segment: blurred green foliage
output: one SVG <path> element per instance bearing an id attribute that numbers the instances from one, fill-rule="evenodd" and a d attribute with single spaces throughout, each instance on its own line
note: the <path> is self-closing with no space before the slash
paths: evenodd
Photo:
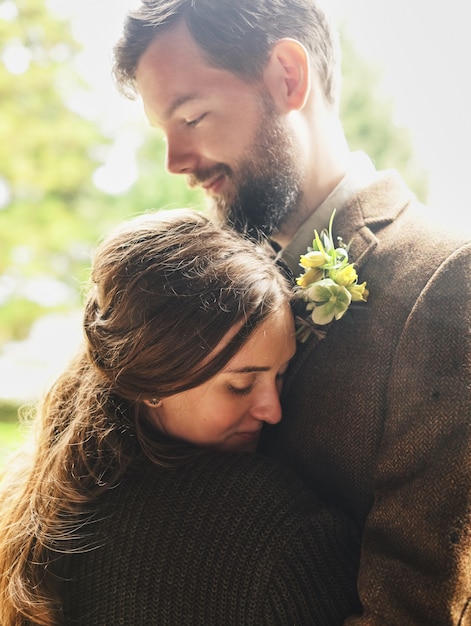
<path id="1" fill-rule="evenodd" d="M 90 249 L 101 235 L 121 219 L 154 207 L 194 205 L 195 192 L 187 190 L 183 181 L 173 180 L 162 169 L 164 147 L 161 139 L 154 136 L 143 146 L 137 157 L 142 163 L 140 181 L 126 193 L 116 196 L 102 192 L 93 184 L 93 173 L 103 164 L 112 146 L 112 139 L 103 134 L 97 124 L 81 116 L 69 106 L 88 89 L 73 68 L 73 62 L 81 47 L 72 37 L 69 23 L 57 18 L 48 10 L 46 0 L 0 1 L 0 70 L 0 190 L 7 199 L 0 206 L 0 343 L 25 338 L 33 321 L 48 312 L 73 308 L 80 305 L 81 285 L 87 275 Z M 6 3 L 16 8 L 14 19 L 1 19 Z M 66 287 L 61 298 L 59 285 Z M 49 278 L 42 286 L 40 278 Z"/>
<path id="2" fill-rule="evenodd" d="M 416 160 L 409 130 L 396 125 L 394 121 L 394 112 L 395 104 L 393 98 L 385 95 L 382 86 L 382 73 L 379 67 L 371 61 L 367 62 L 358 53 L 350 39 L 342 37 L 342 69 L 343 81 L 340 113 L 346 135 L 352 150 L 364 150 L 373 160 L 378 169 L 396 168 L 400 171 L 411 188 L 422 202 L 426 202 L 427 198 L 428 179 L 424 169 Z"/>
<path id="3" fill-rule="evenodd" d="M 13 403 L 0 401 L 0 469 L 6 465 L 9 457 L 18 447 L 25 438 L 25 430 L 18 420 L 18 406 Z"/>

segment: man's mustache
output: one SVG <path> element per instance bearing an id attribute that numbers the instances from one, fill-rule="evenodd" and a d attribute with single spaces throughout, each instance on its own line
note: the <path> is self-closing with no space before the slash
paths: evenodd
<path id="1" fill-rule="evenodd" d="M 193 171 L 187 178 L 188 187 L 192 188 L 203 185 L 207 182 L 221 175 L 224 175 L 228 177 L 232 177 L 232 171 L 230 167 L 224 164 L 219 164 L 213 167 L 205 169 L 197 170 Z"/>

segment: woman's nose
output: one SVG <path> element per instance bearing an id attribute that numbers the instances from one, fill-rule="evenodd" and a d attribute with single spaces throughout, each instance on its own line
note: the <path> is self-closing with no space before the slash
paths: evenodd
<path id="1" fill-rule="evenodd" d="M 269 388 L 264 389 L 260 391 L 252 408 L 251 411 L 252 416 L 257 419 L 272 424 L 276 424 L 281 420 L 282 414 L 279 393 L 276 384 L 272 384 Z"/>

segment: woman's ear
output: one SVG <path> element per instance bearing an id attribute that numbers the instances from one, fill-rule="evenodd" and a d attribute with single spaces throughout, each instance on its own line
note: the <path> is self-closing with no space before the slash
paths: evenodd
<path id="1" fill-rule="evenodd" d="M 288 112 L 292 110 L 299 110 L 303 108 L 309 95 L 311 78 L 310 74 L 309 55 L 305 47 L 298 41 L 289 38 L 285 38 L 280 40 L 273 46 L 267 66 L 264 73 L 264 81 L 267 88 L 280 112 Z"/>
<path id="2" fill-rule="evenodd" d="M 152 399 L 148 399 L 144 400 L 144 404 L 151 408 L 157 408 L 161 406 L 162 405 L 162 401 L 163 400 L 154 398 Z"/>

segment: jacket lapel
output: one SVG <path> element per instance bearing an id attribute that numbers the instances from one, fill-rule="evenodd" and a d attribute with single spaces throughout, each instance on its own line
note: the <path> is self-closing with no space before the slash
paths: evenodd
<path id="1" fill-rule="evenodd" d="M 378 172 L 375 182 L 366 188 L 356 196 L 339 212 L 334 221 L 334 236 L 342 236 L 343 241 L 350 244 L 350 260 L 354 262 L 357 268 L 361 268 L 375 250 L 379 242 L 377 234 L 395 219 L 415 196 L 407 187 L 398 172 L 393 170 Z"/>
<path id="2" fill-rule="evenodd" d="M 393 222 L 415 196 L 407 187 L 398 172 L 394 170 L 379 171 L 375 182 L 366 188 L 356 196 L 336 215 L 333 226 L 334 238 L 340 235 L 345 243 L 350 244 L 349 259 L 359 271 L 375 251 L 380 241 L 380 231 L 385 227 Z M 291 362 L 286 375 L 283 387 L 283 397 L 286 394 L 297 373 L 321 340 L 313 334 L 304 344 L 298 344 L 298 348 L 295 356 Z"/>

